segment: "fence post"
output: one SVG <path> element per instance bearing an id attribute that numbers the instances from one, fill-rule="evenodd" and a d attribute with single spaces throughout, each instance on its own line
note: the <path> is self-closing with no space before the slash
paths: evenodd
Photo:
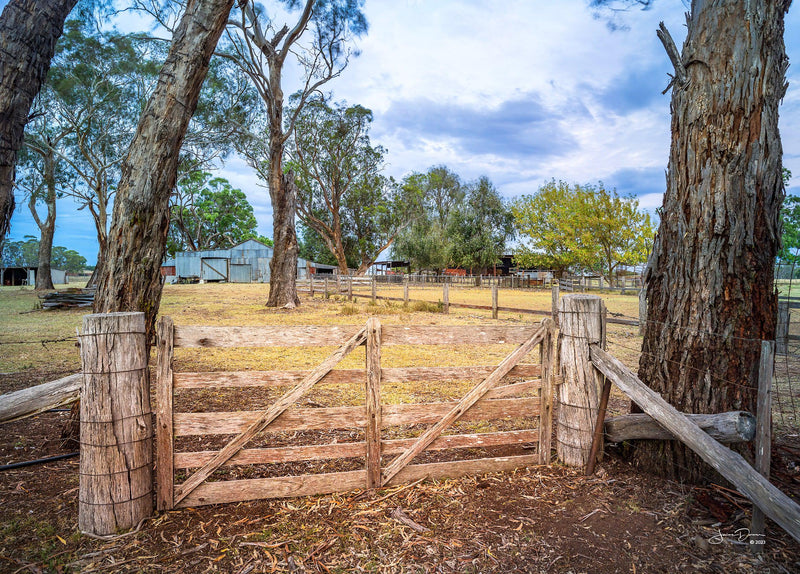
<path id="1" fill-rule="evenodd" d="M 377 302 L 377 283 L 376 276 L 372 275 L 371 292 L 371 296 L 373 304 Z"/>
<path id="2" fill-rule="evenodd" d="M 759 383 L 757 401 L 756 426 L 756 434 L 754 438 L 755 462 L 755 469 L 768 480 L 770 471 L 771 451 L 771 403 L 772 383 L 774 364 L 774 343 L 762 340 L 759 370 Z M 751 548 L 754 553 L 760 553 L 763 549 L 765 538 L 765 516 L 762 510 L 753 504 L 750 532 L 751 536 Z"/>
<path id="3" fill-rule="evenodd" d="M 341 275 L 337 273 L 336 278 L 336 293 L 337 299 L 341 294 Z"/>
<path id="4" fill-rule="evenodd" d="M 540 405 L 539 442 L 538 448 L 539 464 L 549 466 L 551 455 L 553 398 L 553 378 L 557 362 L 554 323 L 549 326 L 548 331 L 540 347 L 540 363 L 542 370 L 541 376 Z"/>
<path id="5" fill-rule="evenodd" d="M 498 288 L 497 284 L 492 284 L 492 319 L 498 319 Z"/>
<path id="6" fill-rule="evenodd" d="M 599 296 L 579 294 L 568 294 L 560 299 L 559 315 L 561 348 L 560 363 L 564 379 L 557 392 L 558 407 L 557 435 L 557 451 L 559 460 L 568 466 L 584 467 L 588 463 L 599 405 L 600 389 L 603 383 L 603 377 L 590 361 L 589 344 L 602 343 L 604 339 L 605 306 Z"/>
<path id="7" fill-rule="evenodd" d="M 367 322 L 366 361 L 367 378 L 366 383 L 366 411 L 367 419 L 365 432 L 366 450 L 366 489 L 380 488 L 381 478 L 381 356 L 381 325 L 378 318 L 370 318 Z"/>
<path id="8" fill-rule="evenodd" d="M 353 300 L 353 277 L 349 275 L 348 284 L 348 301 L 352 302 Z"/>
<path id="9" fill-rule="evenodd" d="M 314 277 L 312 273 L 309 273 L 309 284 L 310 298 L 312 298 L 313 300 L 314 294 Z"/>
<path id="10" fill-rule="evenodd" d="M 132 528 L 153 513 L 152 446 L 152 425 L 144 313 L 109 313 L 84 316 L 81 340 L 81 355 L 83 371 L 80 411 L 81 443 L 78 526 L 81 532 L 97 535 L 108 535 Z"/>
<path id="11" fill-rule="evenodd" d="M 552 286 L 552 317 L 556 325 L 559 326 L 559 316 L 558 312 L 559 306 L 559 300 L 560 292 L 559 294 L 560 285 L 558 281 L 555 281 Z"/>
<path id="12" fill-rule="evenodd" d="M 446 280 L 443 286 L 443 311 L 445 314 L 449 314 L 449 284 Z"/>
<path id="13" fill-rule="evenodd" d="M 329 299 L 328 280 L 327 276 L 324 280 L 324 299 Z"/>
<path id="14" fill-rule="evenodd" d="M 784 355 L 788 353 L 788 339 L 790 316 L 789 301 L 778 301 L 778 313 L 776 331 L 776 353 Z"/>
<path id="15" fill-rule="evenodd" d="M 408 305 L 409 299 L 409 282 L 407 276 L 405 279 L 404 277 L 403 288 L 404 292 L 403 293 L 404 303 Z"/>
<path id="16" fill-rule="evenodd" d="M 174 444 L 173 421 L 174 382 L 173 371 L 174 343 L 174 325 L 172 319 L 168 316 L 162 316 L 159 320 L 157 326 L 157 363 L 156 396 L 157 405 L 156 418 L 156 454 L 157 490 L 156 494 L 157 508 L 160 511 L 173 509 L 174 503 Z"/>
<path id="17" fill-rule="evenodd" d="M 645 287 L 642 287 L 639 292 L 639 329 L 638 331 L 640 336 L 644 336 L 647 313 L 646 292 Z"/>

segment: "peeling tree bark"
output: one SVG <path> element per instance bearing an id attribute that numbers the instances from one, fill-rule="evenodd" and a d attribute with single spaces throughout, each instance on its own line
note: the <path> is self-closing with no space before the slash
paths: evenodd
<path id="1" fill-rule="evenodd" d="M 234 0 L 191 0 L 175 32 L 169 54 L 160 73 L 157 86 L 145 109 L 121 169 L 122 173 L 115 200 L 107 253 L 100 276 L 94 306 L 95 313 L 130 311 L 144 311 L 149 341 L 153 333 L 161 295 L 160 266 L 164 257 L 169 220 L 169 198 L 176 181 L 179 152 L 189 122 L 196 108 L 201 87 L 207 73 L 210 59 L 226 23 Z"/>
<path id="2" fill-rule="evenodd" d="M 14 208 L 13 188 L 17 153 L 22 145 L 24 129 L 32 101 L 38 93 L 49 69 L 56 43 L 62 32 L 64 21 L 78 0 L 10 0 L 0 16 L 0 245 L 5 238 L 10 226 L 10 221 Z"/>
<path id="3" fill-rule="evenodd" d="M 674 82 L 671 102 L 672 140 L 662 218 L 646 274 L 647 320 L 639 369 L 640 378 L 678 410 L 691 413 L 716 413 L 735 410 L 754 412 L 757 392 L 760 340 L 774 338 L 777 304 L 773 280 L 774 261 L 780 242 L 779 213 L 784 194 L 781 172 L 782 150 L 778 127 L 778 107 L 785 90 L 784 16 L 792 0 L 749 2 L 744 0 L 694 1 L 688 21 L 688 34 L 681 56 L 687 80 Z M 711 471 L 681 443 L 658 443 L 638 446 L 635 455 L 640 466 L 670 477 L 696 481 Z"/>

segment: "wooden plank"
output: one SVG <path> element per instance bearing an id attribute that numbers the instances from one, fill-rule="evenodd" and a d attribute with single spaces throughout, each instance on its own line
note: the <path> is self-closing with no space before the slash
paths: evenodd
<path id="1" fill-rule="evenodd" d="M 215 482 L 202 484 L 189 496 L 176 506 L 180 508 L 213 504 L 230 503 L 269 498 L 281 498 L 317 495 L 351 491 L 364 485 L 364 471 L 351 471 L 325 474 Z M 399 484 L 425 478 L 433 479 L 449 477 L 454 478 L 471 474 L 508 471 L 536 464 L 537 455 L 520 456 L 415 465 L 408 466 L 391 481 L 390 485 Z"/>
<path id="2" fill-rule="evenodd" d="M 540 395 L 539 448 L 539 464 L 546 465 L 550 464 L 552 441 L 552 434 L 554 375 L 556 370 L 557 352 L 555 325 L 553 322 L 541 346 L 541 354 L 542 374 Z"/>
<path id="3" fill-rule="evenodd" d="M 27 388 L 0 396 L 0 423 L 12 422 L 61 406 L 72 403 L 80 398 L 80 392 L 83 379 L 82 373 L 77 373 L 57 380 Z"/>
<path id="4" fill-rule="evenodd" d="M 222 464 L 243 448 L 246 443 L 269 425 L 309 390 L 356 347 L 364 343 L 366 336 L 366 328 L 364 327 L 351 337 L 321 364 L 306 378 L 289 392 L 285 394 L 267 410 L 263 412 L 244 430 L 237 437 L 232 440 L 210 461 L 194 474 L 176 490 L 175 504 L 179 502 L 214 472 Z"/>
<path id="5" fill-rule="evenodd" d="M 762 341 L 759 369 L 759 383 L 757 401 L 756 430 L 755 437 L 755 470 L 769 480 L 771 456 L 771 429 L 772 417 L 771 402 L 772 382 L 774 366 L 775 343 L 768 341 Z M 754 505 L 752 515 L 750 533 L 754 536 L 752 549 L 754 553 L 760 553 L 763 549 L 765 526 L 765 513 L 758 507 Z"/>
<path id="6" fill-rule="evenodd" d="M 331 407 L 327 408 L 292 408 L 280 415 L 270 426 L 270 432 L 303 430 L 320 430 L 364 427 L 366 423 L 366 411 L 364 407 Z M 184 436 L 240 433 L 258 418 L 262 411 L 237 411 L 231 412 L 174 413 L 175 436 Z M 455 402 L 382 405 L 382 427 L 407 424 L 423 424 L 436 422 L 452 408 Z M 538 415 L 539 398 L 516 398 L 483 400 L 462 417 L 463 420 L 487 420 Z"/>
<path id="7" fill-rule="evenodd" d="M 381 482 L 385 485 L 404 467 L 437 438 L 451 424 L 457 420 L 474 405 L 510 371 L 513 366 L 517 363 L 537 345 L 541 343 L 549 328 L 547 323 L 543 323 L 528 340 L 517 348 L 502 361 L 495 371 L 480 383 L 474 387 L 440 420 L 419 437 L 417 443 L 407 451 L 393 460 L 389 466 L 383 470 Z"/>
<path id="8" fill-rule="evenodd" d="M 769 517 L 800 543 L 800 506 L 752 468 L 741 456 L 717 442 L 669 404 L 657 393 L 645 385 L 626 367 L 619 361 L 596 345 L 591 345 L 591 361 L 639 406 L 665 428 L 687 445 L 752 501 Z"/>
<path id="9" fill-rule="evenodd" d="M 382 345 L 452 345 L 457 344 L 472 345 L 495 344 L 521 344 L 530 339 L 541 327 L 535 326 L 502 326 L 498 325 L 484 326 L 443 326 L 383 325 Z"/>
<path id="10" fill-rule="evenodd" d="M 366 445 L 365 454 L 366 488 L 370 489 L 380 487 L 381 457 L 381 324 L 377 318 L 370 318 L 367 322 L 367 329 L 366 368 L 367 372 L 365 393 L 366 411 L 366 422 L 365 429 Z"/>
<path id="11" fill-rule="evenodd" d="M 175 326 L 174 347 L 259 347 L 276 346 L 281 347 L 304 346 L 335 346 L 330 342 L 349 338 L 364 328 L 357 325 L 344 325 L 342 326 L 270 326 L 248 327 L 184 326 Z"/>
<path id="12" fill-rule="evenodd" d="M 174 386 L 175 390 L 202 388 L 275 387 L 296 384 L 312 371 L 249 371 L 227 372 L 194 372 L 174 373 Z M 494 370 L 494 366 L 472 366 L 470 367 L 419 367 L 385 368 L 381 369 L 381 381 L 388 382 L 429 381 L 479 379 L 486 377 Z M 366 374 L 364 369 L 336 369 L 329 372 L 318 384 L 362 384 Z M 508 377 L 538 377 L 541 373 L 541 365 L 522 364 L 514 367 Z"/>
<path id="13" fill-rule="evenodd" d="M 156 379 L 156 451 L 157 509 L 160 511 L 173 509 L 174 505 L 173 497 L 174 487 L 173 448 L 174 450 L 173 429 L 173 340 L 174 327 L 172 319 L 167 316 L 162 316 L 159 320 L 157 326 L 157 356 Z"/>
<path id="14" fill-rule="evenodd" d="M 363 440 L 358 442 L 287 447 L 243 449 L 223 465 L 225 466 L 280 463 L 313 460 L 322 460 L 364 457 L 366 444 Z M 503 432 L 443 435 L 431 444 L 427 450 L 443 450 L 459 448 L 480 448 L 494 446 L 527 444 L 539 441 L 539 432 L 535 429 Z M 218 451 L 175 452 L 174 459 L 175 468 L 182 469 L 200 467 L 212 458 Z M 400 454 L 413 444 L 416 438 L 384 440 L 381 444 L 381 454 L 386 455 Z"/>

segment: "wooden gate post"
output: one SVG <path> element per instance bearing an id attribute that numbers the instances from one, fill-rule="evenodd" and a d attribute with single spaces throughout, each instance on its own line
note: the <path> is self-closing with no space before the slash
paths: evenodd
<path id="1" fill-rule="evenodd" d="M 771 406 L 772 384 L 774 369 L 774 344 L 769 341 L 762 341 L 759 371 L 759 383 L 757 401 L 756 433 L 754 445 L 755 455 L 755 469 L 763 476 L 769 480 L 771 457 L 771 431 L 772 415 Z M 765 528 L 765 515 L 763 511 L 753 504 L 750 532 L 753 553 L 759 553 L 763 551 Z"/>
<path id="2" fill-rule="evenodd" d="M 498 284 L 493 284 L 491 289 L 492 297 L 492 319 L 498 319 Z"/>
<path id="3" fill-rule="evenodd" d="M 407 277 L 405 277 L 403 283 L 403 288 L 404 292 L 403 293 L 404 303 L 408 305 L 409 299 L 409 281 Z"/>
<path id="4" fill-rule="evenodd" d="M 324 299 L 329 299 L 329 293 L 328 280 L 327 276 L 324 280 Z"/>
<path id="5" fill-rule="evenodd" d="M 308 273 L 309 277 L 309 284 L 310 298 L 312 298 L 313 300 L 314 294 L 314 275 L 310 272 Z"/>
<path id="6" fill-rule="evenodd" d="M 446 279 L 443 286 L 443 310 L 444 314 L 449 314 L 449 284 Z"/>
<path id="7" fill-rule="evenodd" d="M 152 425 L 144 313 L 125 313 L 93 314 L 84 317 L 81 344 L 83 371 L 80 412 L 81 443 L 78 526 L 82 532 L 97 535 L 106 535 L 133 528 L 153 513 L 152 447 Z"/>
<path id="8" fill-rule="evenodd" d="M 371 289 L 371 298 L 374 305 L 377 301 L 377 283 L 376 276 L 374 275 L 372 276 Z"/>
<path id="9" fill-rule="evenodd" d="M 558 387 L 557 454 L 560 461 L 569 466 L 586 467 L 589 458 L 599 405 L 599 397 L 604 378 L 591 362 L 589 352 L 589 345 L 593 343 L 603 344 L 606 312 L 603 300 L 599 296 L 579 294 L 567 294 L 561 298 L 559 315 L 560 333 L 560 363 L 564 381 Z"/>

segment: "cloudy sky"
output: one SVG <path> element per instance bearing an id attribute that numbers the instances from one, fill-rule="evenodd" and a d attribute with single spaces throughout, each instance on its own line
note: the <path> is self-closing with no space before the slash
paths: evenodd
<path id="1" fill-rule="evenodd" d="M 680 48 L 685 37 L 684 14 L 686 7 L 680 0 L 656 0 L 650 11 L 632 10 L 615 17 L 616 31 L 609 24 L 609 14 L 592 12 L 586 0 L 365 0 L 370 32 L 356 41 L 361 54 L 330 87 L 335 98 L 373 109 L 372 141 L 388 148 L 388 174 L 399 178 L 412 171 L 424 171 L 431 165 L 445 164 L 468 180 L 487 174 L 507 199 L 533 192 L 551 177 L 577 183 L 602 181 L 623 194 L 634 194 L 643 207 L 653 210 L 661 205 L 669 147 L 669 94 L 661 95 L 672 67 L 654 31 L 663 19 Z M 780 110 L 785 166 L 796 174 L 788 192 L 800 195 L 800 65 L 800 8 L 796 4 L 787 16 L 785 37 L 791 65 L 788 72 L 789 88 Z M 75 210 L 69 199 L 60 201 L 55 243 L 75 249 L 92 261 L 97 251 L 89 215 Z M 272 235 L 272 216 L 267 192 L 242 160 L 230 157 L 220 172 L 246 193 L 255 210 L 261 234 Z M 12 223 L 12 239 L 38 233 L 26 206 L 20 202 Z M 283 91 L 292 92 L 299 86 L 287 77 Z M 122 21 L 120 27 L 136 27 L 133 21 Z"/>

